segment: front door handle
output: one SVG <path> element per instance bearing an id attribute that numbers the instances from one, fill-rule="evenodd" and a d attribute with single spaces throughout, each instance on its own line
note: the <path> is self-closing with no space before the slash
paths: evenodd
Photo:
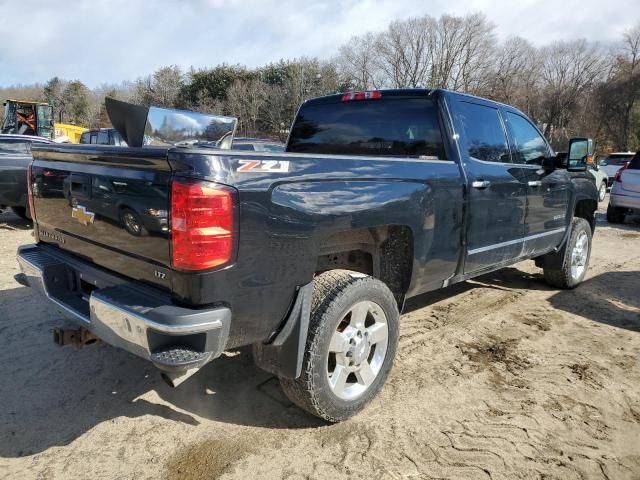
<path id="1" fill-rule="evenodd" d="M 484 189 L 490 186 L 491 182 L 486 180 L 477 180 L 472 182 L 472 187 L 478 189 Z"/>
<path id="2" fill-rule="evenodd" d="M 540 187 L 542 184 L 542 182 L 538 180 L 536 181 L 530 181 L 528 182 L 528 186 L 533 187 Z"/>

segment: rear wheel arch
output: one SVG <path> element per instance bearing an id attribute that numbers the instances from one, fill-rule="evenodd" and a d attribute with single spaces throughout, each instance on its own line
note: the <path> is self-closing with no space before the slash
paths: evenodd
<path id="1" fill-rule="evenodd" d="M 322 241 L 319 247 L 316 265 L 315 274 L 318 275 L 329 270 L 342 269 L 360 272 L 374 277 L 382 281 L 390 289 L 400 306 L 404 300 L 404 296 L 408 289 L 412 277 L 414 236 L 410 227 L 405 225 L 385 225 L 354 229 L 333 233 Z"/>

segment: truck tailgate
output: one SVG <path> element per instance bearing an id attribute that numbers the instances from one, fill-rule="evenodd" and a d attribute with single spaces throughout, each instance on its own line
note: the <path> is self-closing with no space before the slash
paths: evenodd
<path id="1" fill-rule="evenodd" d="M 73 146 L 57 147 L 33 148 L 34 161 L 31 176 L 37 235 L 40 241 L 50 243 L 124 275 L 169 288 L 164 280 L 170 264 L 170 248 L 168 222 L 169 192 L 171 173 L 165 149 L 98 148 Z"/>

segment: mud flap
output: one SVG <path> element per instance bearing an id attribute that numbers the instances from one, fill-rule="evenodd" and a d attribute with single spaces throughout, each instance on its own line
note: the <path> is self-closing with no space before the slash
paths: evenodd
<path id="1" fill-rule="evenodd" d="M 258 343 L 253 345 L 253 351 L 254 359 L 258 367 L 277 376 L 292 379 L 298 378 L 301 373 L 303 357 L 305 351 L 313 290 L 313 281 L 300 288 L 290 314 L 281 330 L 272 342 L 268 344 Z"/>

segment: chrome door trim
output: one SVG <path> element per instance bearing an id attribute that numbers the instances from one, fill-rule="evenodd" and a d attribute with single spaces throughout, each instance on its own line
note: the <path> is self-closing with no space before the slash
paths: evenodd
<path id="1" fill-rule="evenodd" d="M 553 230 L 516 239 L 500 243 L 477 248 L 468 250 L 468 255 L 472 255 L 512 245 L 547 236 L 565 232 L 567 228 L 559 228 Z"/>

